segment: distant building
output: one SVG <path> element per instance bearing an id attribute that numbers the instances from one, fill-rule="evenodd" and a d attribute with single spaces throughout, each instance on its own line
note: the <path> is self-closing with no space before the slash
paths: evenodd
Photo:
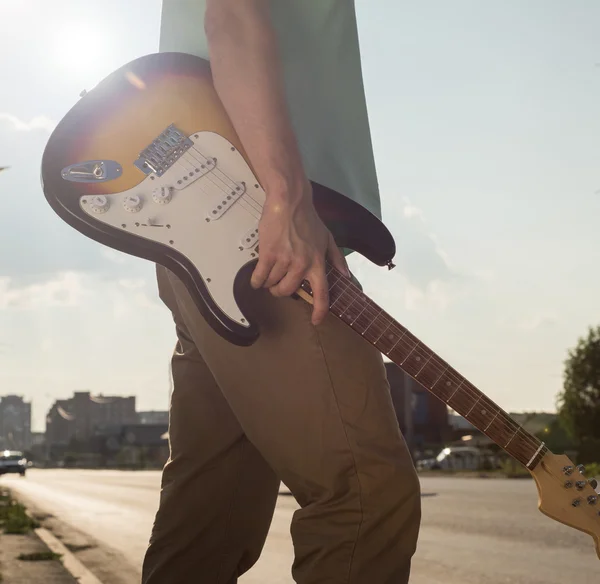
<path id="1" fill-rule="evenodd" d="M 89 392 L 75 392 L 72 398 L 64 400 L 57 400 L 50 409 L 46 418 L 46 442 L 49 447 L 62 446 L 69 444 L 74 440 L 80 442 L 87 442 L 100 428 L 137 423 L 137 415 L 135 409 L 135 396 L 124 397 L 116 396 L 93 395 Z"/>
<path id="2" fill-rule="evenodd" d="M 31 403 L 24 401 L 23 397 L 15 395 L 0 397 L 0 449 L 27 450 L 31 444 Z"/>
<path id="3" fill-rule="evenodd" d="M 426 446 L 443 444 L 452 433 L 448 418 L 448 409 L 445 403 L 440 400 L 425 388 L 411 379 L 399 368 L 391 362 L 386 362 L 385 365 L 393 403 L 401 430 L 408 442 L 412 440 L 411 448 L 420 449 Z M 408 404 L 406 393 L 407 389 L 411 392 L 412 398 Z M 407 406 L 411 408 L 411 416 L 407 419 L 406 412 Z M 408 428 L 406 423 L 410 420 L 412 428 Z M 407 387 L 410 382 L 411 388 Z"/>
<path id="4" fill-rule="evenodd" d="M 169 420 L 169 411 L 141 411 L 137 412 L 138 422 L 139 424 L 150 425 L 155 425 L 168 424 Z"/>
<path id="5" fill-rule="evenodd" d="M 168 429 L 167 424 L 143 424 L 139 423 L 108 427 L 98 431 L 92 440 L 92 450 L 97 456 L 97 466 L 103 466 L 133 468 L 162 468 L 167 461 L 169 454 Z"/>

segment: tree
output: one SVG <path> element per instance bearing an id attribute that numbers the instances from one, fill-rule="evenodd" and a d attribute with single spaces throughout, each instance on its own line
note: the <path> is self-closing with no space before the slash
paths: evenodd
<path id="1" fill-rule="evenodd" d="M 581 462 L 600 462 L 600 325 L 596 328 L 589 327 L 587 338 L 580 338 L 575 348 L 569 351 L 568 357 L 565 362 L 563 391 L 558 395 L 558 406 L 560 419 L 566 430 L 575 442 L 579 450 L 579 457 Z"/>

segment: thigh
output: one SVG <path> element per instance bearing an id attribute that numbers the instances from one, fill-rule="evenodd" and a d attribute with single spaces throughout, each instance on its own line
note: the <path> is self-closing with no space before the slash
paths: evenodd
<path id="1" fill-rule="evenodd" d="M 374 495 L 379 485 L 385 484 L 387 476 L 405 472 L 408 483 L 414 487 L 414 468 L 400 431 L 392 402 L 382 357 L 379 351 L 331 314 L 319 328 L 310 323 L 311 306 L 302 300 L 273 298 L 265 291 L 254 292 L 253 307 L 261 328 L 261 337 L 250 347 L 234 346 L 220 337 L 206 324 L 181 281 L 169 273 L 179 308 L 190 332 L 245 433 L 292 491 L 302 506 L 328 493 L 358 489 L 359 474 L 363 477 L 362 492 L 372 490 Z M 378 477 L 371 484 L 369 477 Z"/>

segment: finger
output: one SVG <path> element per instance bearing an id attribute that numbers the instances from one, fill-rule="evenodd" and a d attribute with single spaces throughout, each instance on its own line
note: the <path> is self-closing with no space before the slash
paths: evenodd
<path id="1" fill-rule="evenodd" d="M 256 289 L 260 288 L 264 284 L 270 273 L 276 261 L 272 257 L 266 256 L 260 256 L 257 264 L 253 272 L 251 279 L 251 283 L 252 287 Z"/>
<path id="2" fill-rule="evenodd" d="M 347 277 L 350 277 L 350 271 L 347 264 L 346 260 L 343 254 L 337 246 L 333 237 L 330 233 L 329 240 L 328 251 L 327 251 L 330 262 L 335 268 Z"/>
<path id="3" fill-rule="evenodd" d="M 313 292 L 313 304 L 312 321 L 313 325 L 321 324 L 329 312 L 329 288 L 324 265 L 323 265 L 308 278 Z"/>
<path id="4" fill-rule="evenodd" d="M 285 296 L 290 296 L 296 292 L 297 292 L 305 278 L 306 274 L 306 268 L 302 267 L 288 271 L 278 284 L 269 289 L 274 296 L 280 297 Z"/>
<path id="5" fill-rule="evenodd" d="M 291 261 L 278 261 L 272 268 L 270 272 L 263 285 L 266 288 L 270 288 L 276 285 L 284 278 L 288 271 Z"/>

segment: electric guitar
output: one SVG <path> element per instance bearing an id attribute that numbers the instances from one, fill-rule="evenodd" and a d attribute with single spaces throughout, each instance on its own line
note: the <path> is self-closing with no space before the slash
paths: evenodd
<path id="1" fill-rule="evenodd" d="M 259 251 L 258 223 L 266 196 L 252 169 L 247 156 L 214 89 L 208 62 L 195 56 L 178 53 L 159 53 L 138 58 L 113 72 L 79 100 L 55 128 L 44 150 L 41 174 L 44 196 L 57 215 L 85 236 L 114 249 L 164 265 L 182 279 L 204 317 L 219 334 L 237 345 L 251 345 L 260 333 L 244 300 Z M 600 508 L 595 480 L 585 479 L 582 465 L 576 467 L 567 456 L 554 454 L 539 440 L 522 428 L 501 408 L 369 298 L 350 280 L 329 265 L 330 312 L 392 360 L 396 365 L 465 418 L 529 470 L 539 491 L 538 509 L 552 519 L 591 535 L 600 559 Z M 340 247 L 356 250 L 375 264 L 392 268 L 396 249 L 392 235 L 378 219 L 351 199 L 313 182 L 315 207 Z M 296 294 L 311 303 L 311 287 L 306 281 Z"/>

